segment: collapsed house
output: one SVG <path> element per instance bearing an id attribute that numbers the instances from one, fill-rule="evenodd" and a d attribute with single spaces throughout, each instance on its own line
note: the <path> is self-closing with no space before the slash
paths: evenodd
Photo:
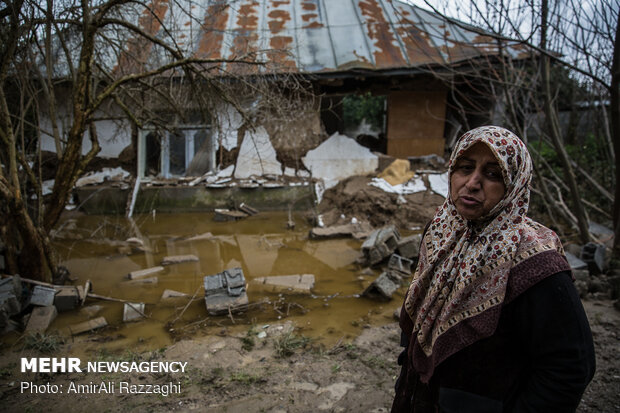
<path id="1" fill-rule="evenodd" d="M 158 120 L 137 125 L 113 102 L 102 106 L 96 125 L 101 150 L 98 156 L 105 159 L 123 159 L 133 177 L 139 180 L 133 195 L 140 193 L 135 210 L 149 211 L 157 201 L 158 209 L 186 210 L 195 207 L 226 207 L 217 200 L 233 198 L 247 202 L 239 188 L 277 188 L 297 186 L 293 195 L 283 195 L 273 208 L 286 207 L 316 191 L 311 182 L 322 181 L 323 189 L 348 176 L 369 174 L 379 167 L 382 156 L 404 159 L 432 154 L 443 156 L 446 146 L 459 132 L 459 116 L 467 116 L 467 108 L 455 111 L 451 89 L 456 84 L 446 80 L 467 74 L 453 74 L 463 65 L 492 58 L 499 54 L 496 40 L 426 10 L 399 1 L 381 0 L 338 2 L 322 0 L 249 0 L 231 1 L 207 0 L 183 3 L 153 0 L 147 9 L 136 13 L 137 24 L 147 33 L 157 37 L 164 27 L 179 47 L 196 58 L 222 60 L 216 64 L 222 75 L 276 83 L 285 76 L 294 76 L 305 93 L 290 94 L 275 107 L 291 105 L 291 113 L 283 117 L 261 109 L 264 103 L 260 96 L 241 97 L 236 105 L 224 100 L 202 111 L 194 102 L 188 101 L 183 115 L 159 112 Z M 131 73 L 136 70 L 136 61 L 148 66 L 162 63 L 155 47 L 141 47 L 139 40 L 128 38 L 124 51 L 115 54 L 114 73 Z M 124 191 L 120 197 L 101 190 L 84 189 L 79 202 L 89 199 L 94 212 L 121 212 L 128 207 L 127 197 L 132 191 L 131 182 L 119 188 Z M 351 96 L 378 97 L 380 121 L 370 128 L 368 122 L 349 119 Z M 471 84 L 471 100 L 486 101 L 487 120 L 492 118 L 495 103 L 477 95 Z M 250 55 L 259 57 L 263 65 L 247 68 L 235 60 Z M 51 136 L 42 133 L 41 149 L 55 152 L 57 143 Z M 167 187 L 172 183 L 200 187 L 187 193 L 178 189 L 172 194 Z M 42 130 L 52 130 L 51 114 L 42 113 L 39 119 Z M 59 109 L 60 126 L 69 124 L 70 108 Z M 91 148 L 89 138 L 84 136 L 84 154 Z M 274 190 L 265 196 L 278 200 Z"/>

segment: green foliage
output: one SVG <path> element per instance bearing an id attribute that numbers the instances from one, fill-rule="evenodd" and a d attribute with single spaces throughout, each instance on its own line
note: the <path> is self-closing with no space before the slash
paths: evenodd
<path id="1" fill-rule="evenodd" d="M 345 126 L 351 126 L 360 124 L 362 119 L 366 119 L 369 124 L 376 128 L 383 128 L 383 122 L 385 98 L 384 96 L 374 96 L 369 93 L 362 95 L 350 95 L 345 97 L 342 102 L 343 108 L 343 116 Z"/>

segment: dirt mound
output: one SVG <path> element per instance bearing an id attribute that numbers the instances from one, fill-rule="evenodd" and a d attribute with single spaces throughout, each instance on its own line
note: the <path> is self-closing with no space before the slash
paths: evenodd
<path id="1" fill-rule="evenodd" d="M 436 208 L 444 201 L 443 197 L 433 192 L 428 191 L 405 195 L 386 192 L 376 187 L 369 185 L 372 177 L 356 176 L 343 181 L 325 192 L 322 201 L 318 207 L 318 211 L 322 216 L 324 225 L 335 225 L 349 222 L 353 217 L 361 221 L 367 221 L 374 227 L 380 227 L 389 224 L 394 224 L 400 229 L 409 229 L 424 226 L 432 217 Z"/>

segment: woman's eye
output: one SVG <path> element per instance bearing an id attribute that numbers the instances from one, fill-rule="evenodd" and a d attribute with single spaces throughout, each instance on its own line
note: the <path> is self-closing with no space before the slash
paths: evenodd
<path id="1" fill-rule="evenodd" d="M 503 179 L 500 171 L 495 171 L 491 170 L 486 172 L 487 177 L 491 179 L 496 180 Z"/>

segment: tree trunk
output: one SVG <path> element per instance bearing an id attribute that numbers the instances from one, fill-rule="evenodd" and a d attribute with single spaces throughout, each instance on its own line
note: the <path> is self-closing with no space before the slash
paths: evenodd
<path id="1" fill-rule="evenodd" d="M 571 199 L 577 221 L 581 242 L 586 243 L 590 241 L 589 226 L 587 217 L 581 199 L 574 172 L 562 142 L 560 129 L 556 109 L 552 103 L 550 85 L 550 60 L 548 54 L 542 54 L 541 59 L 542 82 L 544 99 L 544 109 L 549 133 L 563 168 L 567 185 L 570 191 Z M 541 10 L 541 49 L 545 51 L 547 46 L 546 42 L 547 28 L 548 0 L 543 0 Z"/>
<path id="2" fill-rule="evenodd" d="M 615 157 L 616 160 L 620 159 L 620 11 L 619 11 L 615 36 L 613 58 L 611 72 L 612 77 L 610 91 L 610 95 L 611 115 L 610 113 L 612 139 Z M 612 257 L 614 262 L 612 264 L 616 268 L 620 268 L 620 172 L 620 168 L 616 164 L 615 171 L 615 189 L 613 213 L 614 237 L 614 243 Z"/>

